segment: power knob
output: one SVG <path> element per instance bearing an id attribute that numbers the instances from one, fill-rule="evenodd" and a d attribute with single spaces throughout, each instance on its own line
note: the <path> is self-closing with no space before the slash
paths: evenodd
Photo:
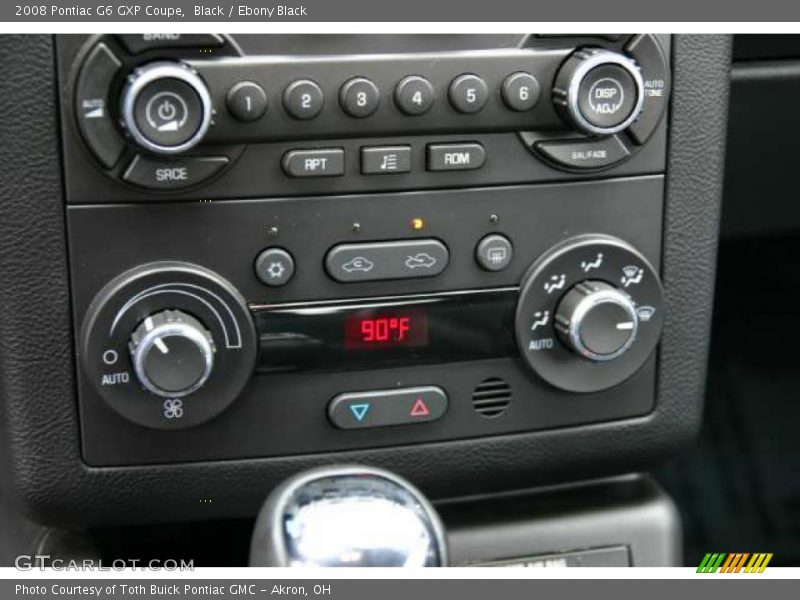
<path id="1" fill-rule="evenodd" d="M 579 131 L 591 135 L 609 135 L 622 131 L 632 124 L 641 113 L 644 100 L 644 82 L 639 68 L 633 60 L 621 54 L 606 50 L 588 48 L 575 51 L 563 64 L 556 77 L 553 90 L 553 103 L 558 113 L 573 127 Z"/>
<path id="2" fill-rule="evenodd" d="M 151 393 L 167 398 L 178 398 L 186 396 L 198 390 L 208 379 L 213 369 L 215 348 L 211 335 L 199 320 L 181 311 L 175 310 L 165 310 L 145 318 L 131 336 L 129 344 L 134 371 L 141 385 Z"/>
<path id="3" fill-rule="evenodd" d="M 555 319 L 555 328 L 562 342 L 571 350 L 587 359 L 598 362 L 609 361 L 619 357 L 630 348 L 636 338 L 638 327 L 638 319 L 636 307 L 629 296 L 615 287 L 601 281 L 583 281 L 569 290 L 559 304 Z"/>
<path id="4" fill-rule="evenodd" d="M 172 61 L 157 61 L 137 68 L 130 75 L 122 93 L 121 110 L 123 125 L 137 144 L 145 149 L 158 154 L 178 154 L 193 148 L 202 141 L 209 128 L 213 109 L 210 94 L 206 85 L 197 73 L 185 64 Z"/>

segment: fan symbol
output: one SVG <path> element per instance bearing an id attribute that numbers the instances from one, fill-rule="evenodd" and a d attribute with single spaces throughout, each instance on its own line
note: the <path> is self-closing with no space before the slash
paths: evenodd
<path id="1" fill-rule="evenodd" d="M 181 399 L 166 399 L 163 406 L 164 409 L 163 414 L 165 418 L 170 419 L 179 419 L 184 415 L 184 411 Z"/>
<path id="2" fill-rule="evenodd" d="M 285 266 L 280 262 L 271 262 L 267 269 L 267 272 L 270 278 L 277 279 L 282 277 L 286 270 Z"/>

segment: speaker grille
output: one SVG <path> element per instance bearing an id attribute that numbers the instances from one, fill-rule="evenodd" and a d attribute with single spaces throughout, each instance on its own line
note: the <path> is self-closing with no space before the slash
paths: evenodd
<path id="1" fill-rule="evenodd" d="M 472 400 L 474 410 L 482 416 L 488 418 L 495 418 L 506 412 L 512 400 L 512 394 L 510 386 L 503 379 L 497 378 L 488 378 L 480 383 L 475 389 L 473 393 Z"/>

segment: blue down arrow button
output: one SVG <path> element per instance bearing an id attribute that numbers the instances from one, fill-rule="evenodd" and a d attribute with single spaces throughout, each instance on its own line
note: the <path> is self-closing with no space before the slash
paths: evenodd
<path id="1" fill-rule="evenodd" d="M 370 403 L 361 403 L 359 404 L 352 404 L 349 406 L 350 410 L 357 421 L 362 422 L 366 416 L 370 408 Z"/>

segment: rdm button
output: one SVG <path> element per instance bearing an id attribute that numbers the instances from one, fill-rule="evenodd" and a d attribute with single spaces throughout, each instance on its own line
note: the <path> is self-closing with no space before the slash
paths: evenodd
<path id="1" fill-rule="evenodd" d="M 448 407 L 448 397 L 441 388 L 433 386 L 422 386 L 422 387 L 340 394 L 333 399 L 328 408 L 328 414 L 331 421 L 338 429 L 357 429 L 421 423 L 437 420 L 444 415 Z"/>
<path id="2" fill-rule="evenodd" d="M 432 171 L 469 170 L 477 169 L 483 166 L 487 155 L 482 145 L 475 143 L 466 143 L 464 144 L 431 144 L 427 146 L 427 170 Z"/>
<path id="3" fill-rule="evenodd" d="M 154 189 L 169 190 L 185 188 L 195 185 L 209 178 L 227 165 L 229 159 L 223 156 L 205 157 L 190 157 L 171 160 L 153 160 L 138 154 L 128 167 L 123 176 L 124 180 L 139 186 Z"/>

